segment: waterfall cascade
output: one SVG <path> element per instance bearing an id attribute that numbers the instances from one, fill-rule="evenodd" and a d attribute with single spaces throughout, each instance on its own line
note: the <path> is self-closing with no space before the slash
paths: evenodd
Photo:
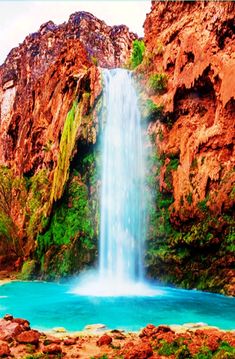
<path id="1" fill-rule="evenodd" d="M 130 73 L 124 69 L 103 70 L 104 84 L 104 99 L 103 120 L 105 120 L 102 147 L 102 172 L 101 181 L 102 185 L 101 198 L 101 222 L 99 256 L 99 272 L 101 277 L 109 281 L 113 281 L 118 288 L 125 282 L 135 282 L 143 279 L 143 250 L 145 231 L 145 223 L 144 160 L 140 114 L 137 103 L 137 97 Z"/>
<path id="2" fill-rule="evenodd" d="M 144 271 L 143 258 L 144 252 L 146 199 L 145 180 L 145 165 L 144 147 L 142 139 L 141 121 L 136 92 L 130 71 L 122 69 L 109 70 L 103 69 L 104 89 L 102 119 L 101 123 L 103 132 L 101 144 L 102 162 L 101 185 L 101 219 L 99 245 L 99 264 L 98 273 L 92 273 L 90 277 L 86 275 L 74 291 L 76 294 L 105 296 L 122 295 L 152 295 L 152 290 L 144 282 Z"/>

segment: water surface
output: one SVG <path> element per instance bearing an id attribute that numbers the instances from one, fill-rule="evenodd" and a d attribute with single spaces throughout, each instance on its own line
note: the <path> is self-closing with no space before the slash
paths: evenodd
<path id="1" fill-rule="evenodd" d="M 111 329 L 115 328 L 136 331 L 150 323 L 157 325 L 162 324 L 183 324 L 189 322 L 204 322 L 210 325 L 219 327 L 222 329 L 235 329 L 235 298 L 228 297 L 197 291 L 190 291 L 177 289 L 166 287 L 154 287 L 157 295 L 141 296 L 106 297 L 86 296 L 81 296 L 71 293 L 73 286 L 71 283 L 63 284 L 36 282 L 14 282 L 0 286 L 0 316 L 10 313 L 16 317 L 20 317 L 28 319 L 33 327 L 44 330 L 62 326 L 69 330 L 81 330 L 88 324 L 102 323 Z"/>

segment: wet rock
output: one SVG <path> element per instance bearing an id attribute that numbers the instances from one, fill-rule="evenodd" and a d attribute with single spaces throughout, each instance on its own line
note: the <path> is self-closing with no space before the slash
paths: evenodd
<path id="1" fill-rule="evenodd" d="M 34 330 L 28 330 L 23 332 L 16 337 L 16 339 L 19 343 L 30 344 L 38 344 L 39 342 L 40 337 L 40 333 L 38 331 Z"/>
<path id="2" fill-rule="evenodd" d="M 108 336 L 110 335 L 105 334 L 101 336 L 96 343 L 98 347 L 99 346 L 108 345 L 112 343 L 112 337 Z"/>
<path id="3" fill-rule="evenodd" d="M 2 358 L 10 356 L 11 352 L 10 354 L 10 348 L 8 344 L 4 343 L 0 343 L 0 357 Z"/>

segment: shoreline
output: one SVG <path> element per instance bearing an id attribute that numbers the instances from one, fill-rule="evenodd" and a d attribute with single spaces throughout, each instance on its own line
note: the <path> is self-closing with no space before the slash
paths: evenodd
<path id="1" fill-rule="evenodd" d="M 73 333 L 65 331 L 64 328 L 58 328 L 53 331 L 40 331 L 30 328 L 30 324 L 27 320 L 19 318 L 14 318 L 10 315 L 6 315 L 3 319 L 0 319 L 0 357 L 15 358 L 19 359 L 34 358 L 46 359 L 47 358 L 60 358 L 69 359 L 73 358 L 88 359 L 114 359 L 118 358 L 129 359 L 134 359 L 139 358 L 144 359 L 151 358 L 153 359 L 169 357 L 175 359 L 181 358 L 178 353 L 188 353 L 189 356 L 183 356 L 182 358 L 192 358 L 199 353 L 207 348 L 208 353 L 215 353 L 222 352 L 235 353 L 235 331 L 222 331 L 215 327 L 203 326 L 203 322 L 195 324 L 189 323 L 182 326 L 179 332 L 179 326 L 171 326 L 163 325 L 155 326 L 150 324 L 138 332 L 127 332 L 119 330 L 109 330 L 101 324 L 91 325 L 84 331 L 73 332 Z"/>

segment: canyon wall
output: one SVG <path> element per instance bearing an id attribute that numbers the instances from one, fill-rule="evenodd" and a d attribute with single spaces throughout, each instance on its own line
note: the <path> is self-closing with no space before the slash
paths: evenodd
<path id="1" fill-rule="evenodd" d="M 89 262 L 95 257 L 96 225 L 96 215 L 92 198 L 95 192 L 87 177 L 90 170 L 94 176 L 94 146 L 97 141 L 98 125 L 98 114 L 101 109 L 101 75 L 98 66 L 109 68 L 121 66 L 130 55 L 132 43 L 136 36 L 124 25 L 110 27 L 89 13 L 79 12 L 70 16 L 69 21 L 58 26 L 50 21 L 42 25 L 38 32 L 29 35 L 19 47 L 13 49 L 0 69 L 0 163 L 1 167 L 0 180 L 1 209 L 0 214 L 0 266 L 2 267 L 18 257 L 31 260 L 25 270 L 30 271 L 40 259 L 40 271 L 51 272 L 51 276 L 64 275 Z M 16 269 L 20 268 L 23 261 L 22 258 L 15 263 Z M 38 237 L 41 232 L 46 236 Z"/>
<path id="2" fill-rule="evenodd" d="M 231 294 L 235 294 L 234 249 L 234 202 L 235 198 L 234 187 L 235 180 L 234 163 L 235 83 L 235 24 L 234 20 L 235 4 L 230 2 L 153 2 L 152 8 L 145 21 L 145 55 L 142 63 L 136 70 L 138 74 L 143 74 L 142 85 L 147 89 L 148 97 L 163 111 L 150 123 L 149 130 L 157 149 L 157 162 L 160 169 L 156 176 L 159 188 L 158 205 L 162 216 L 156 219 L 155 226 L 163 227 L 163 233 L 155 233 L 156 237 L 150 241 L 149 260 L 149 270 L 152 275 L 162 277 L 163 280 L 177 282 L 186 286 L 214 290 L 222 287 Z"/>

